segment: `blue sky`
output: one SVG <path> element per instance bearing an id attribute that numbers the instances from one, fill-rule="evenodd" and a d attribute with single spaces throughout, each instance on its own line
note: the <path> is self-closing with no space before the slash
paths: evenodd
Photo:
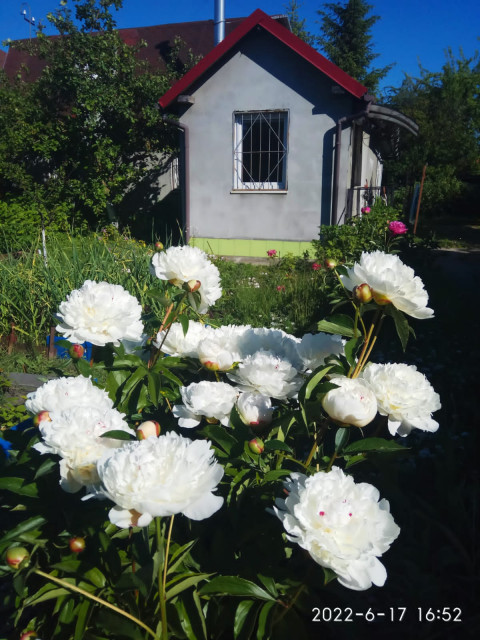
<path id="1" fill-rule="evenodd" d="M 419 63 L 429 71 L 439 71 L 445 60 L 445 51 L 449 46 L 456 55 L 461 47 L 468 58 L 480 47 L 480 0 L 474 0 L 368 0 L 373 7 L 372 13 L 381 16 L 372 31 L 374 51 L 380 54 L 375 66 L 383 66 L 396 61 L 395 66 L 383 82 L 383 86 L 399 86 L 405 73 L 415 76 L 419 75 Z M 157 24 L 209 19 L 213 17 L 214 0 L 124 0 L 122 9 L 116 14 L 118 28 L 145 26 Z M 0 40 L 29 38 L 29 25 L 20 15 L 21 8 L 25 5 L 29 14 L 47 24 L 46 34 L 54 34 L 46 19 L 47 13 L 55 10 L 59 5 L 59 0 L 30 0 L 28 4 L 17 0 L 0 0 Z M 286 0 L 225 0 L 227 17 L 247 16 L 258 7 L 272 15 L 284 12 Z M 306 27 L 312 32 L 318 33 L 317 10 L 323 3 L 318 0 L 299 0 L 301 15 L 307 19 Z"/>

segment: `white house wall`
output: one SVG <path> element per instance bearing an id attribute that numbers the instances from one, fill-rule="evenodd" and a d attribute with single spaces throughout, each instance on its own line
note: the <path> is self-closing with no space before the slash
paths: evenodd
<path id="1" fill-rule="evenodd" d="M 333 82 L 269 34 L 250 33 L 240 44 L 238 49 L 224 64 L 216 66 L 191 93 L 196 101 L 181 116 L 181 121 L 189 127 L 190 237 L 217 238 L 231 238 L 309 241 L 317 237 L 320 224 L 330 224 L 335 124 L 337 120 L 353 111 L 352 97 L 347 94 L 339 95 L 332 93 Z M 289 126 L 287 172 L 288 193 L 233 193 L 233 115 L 235 111 L 273 110 L 289 111 Z M 340 199 L 346 191 L 350 132 L 349 128 L 343 132 Z"/>

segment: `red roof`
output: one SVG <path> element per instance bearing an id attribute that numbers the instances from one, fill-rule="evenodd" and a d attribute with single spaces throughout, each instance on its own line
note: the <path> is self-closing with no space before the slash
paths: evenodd
<path id="1" fill-rule="evenodd" d="M 234 47 L 243 38 L 256 27 L 260 26 L 274 36 L 348 92 L 357 98 L 360 98 L 367 93 L 368 89 L 295 35 L 258 8 L 221 42 L 166 92 L 159 101 L 160 106 L 165 109 L 175 101 L 179 95 L 186 92 L 188 88 Z"/>
<path id="2" fill-rule="evenodd" d="M 118 30 L 119 35 L 126 44 L 133 45 L 141 41 L 146 42 L 146 47 L 140 49 L 137 55 L 139 59 L 147 61 L 153 69 L 165 70 L 168 56 L 175 44 L 175 39 L 179 38 L 186 44 L 180 48 L 179 57 L 181 63 L 187 63 L 189 50 L 197 57 L 202 57 L 214 48 L 214 20 L 209 20 L 123 29 Z M 21 71 L 24 64 L 28 67 L 29 73 L 22 74 L 27 81 L 33 81 L 37 79 L 46 65 L 45 61 L 10 46 L 5 62 L 5 70 L 8 76 L 13 79 Z M 239 25 L 244 22 L 245 18 L 232 18 L 225 21 L 225 32 L 227 36 Z M 286 17 L 278 17 L 277 20 L 286 25 L 288 24 Z M 2 59 L 2 53 L 0 50 L 0 68 Z M 60 36 L 49 36 L 54 39 Z M 31 44 L 35 44 L 34 37 Z"/>

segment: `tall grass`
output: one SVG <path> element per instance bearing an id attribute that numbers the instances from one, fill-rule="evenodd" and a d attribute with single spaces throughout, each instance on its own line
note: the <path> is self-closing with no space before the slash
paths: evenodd
<path id="1" fill-rule="evenodd" d="M 74 237 L 58 235 L 47 238 L 47 260 L 42 256 L 39 244 L 35 244 L 20 254 L 6 254 L 0 261 L 0 335 L 8 335 L 13 327 L 20 341 L 30 344 L 43 344 L 51 326 L 57 323 L 54 316 L 59 304 L 72 290 L 80 287 L 85 280 L 106 281 L 121 285 L 144 304 L 146 303 L 146 292 L 157 280 L 149 272 L 149 262 L 152 253 L 139 243 L 124 237 L 111 238 L 102 236 Z"/>

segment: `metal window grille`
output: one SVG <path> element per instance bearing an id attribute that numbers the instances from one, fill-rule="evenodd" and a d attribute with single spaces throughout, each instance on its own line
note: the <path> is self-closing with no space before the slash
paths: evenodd
<path id="1" fill-rule="evenodd" d="M 174 157 L 171 161 L 170 167 L 171 169 L 171 189 L 174 190 L 180 187 L 179 169 L 179 162 L 178 157 Z"/>
<path id="2" fill-rule="evenodd" d="M 234 188 L 239 189 L 270 190 L 286 190 L 287 139 L 288 125 L 288 111 L 260 111 L 258 112 L 240 112 L 235 114 L 234 145 Z"/>

